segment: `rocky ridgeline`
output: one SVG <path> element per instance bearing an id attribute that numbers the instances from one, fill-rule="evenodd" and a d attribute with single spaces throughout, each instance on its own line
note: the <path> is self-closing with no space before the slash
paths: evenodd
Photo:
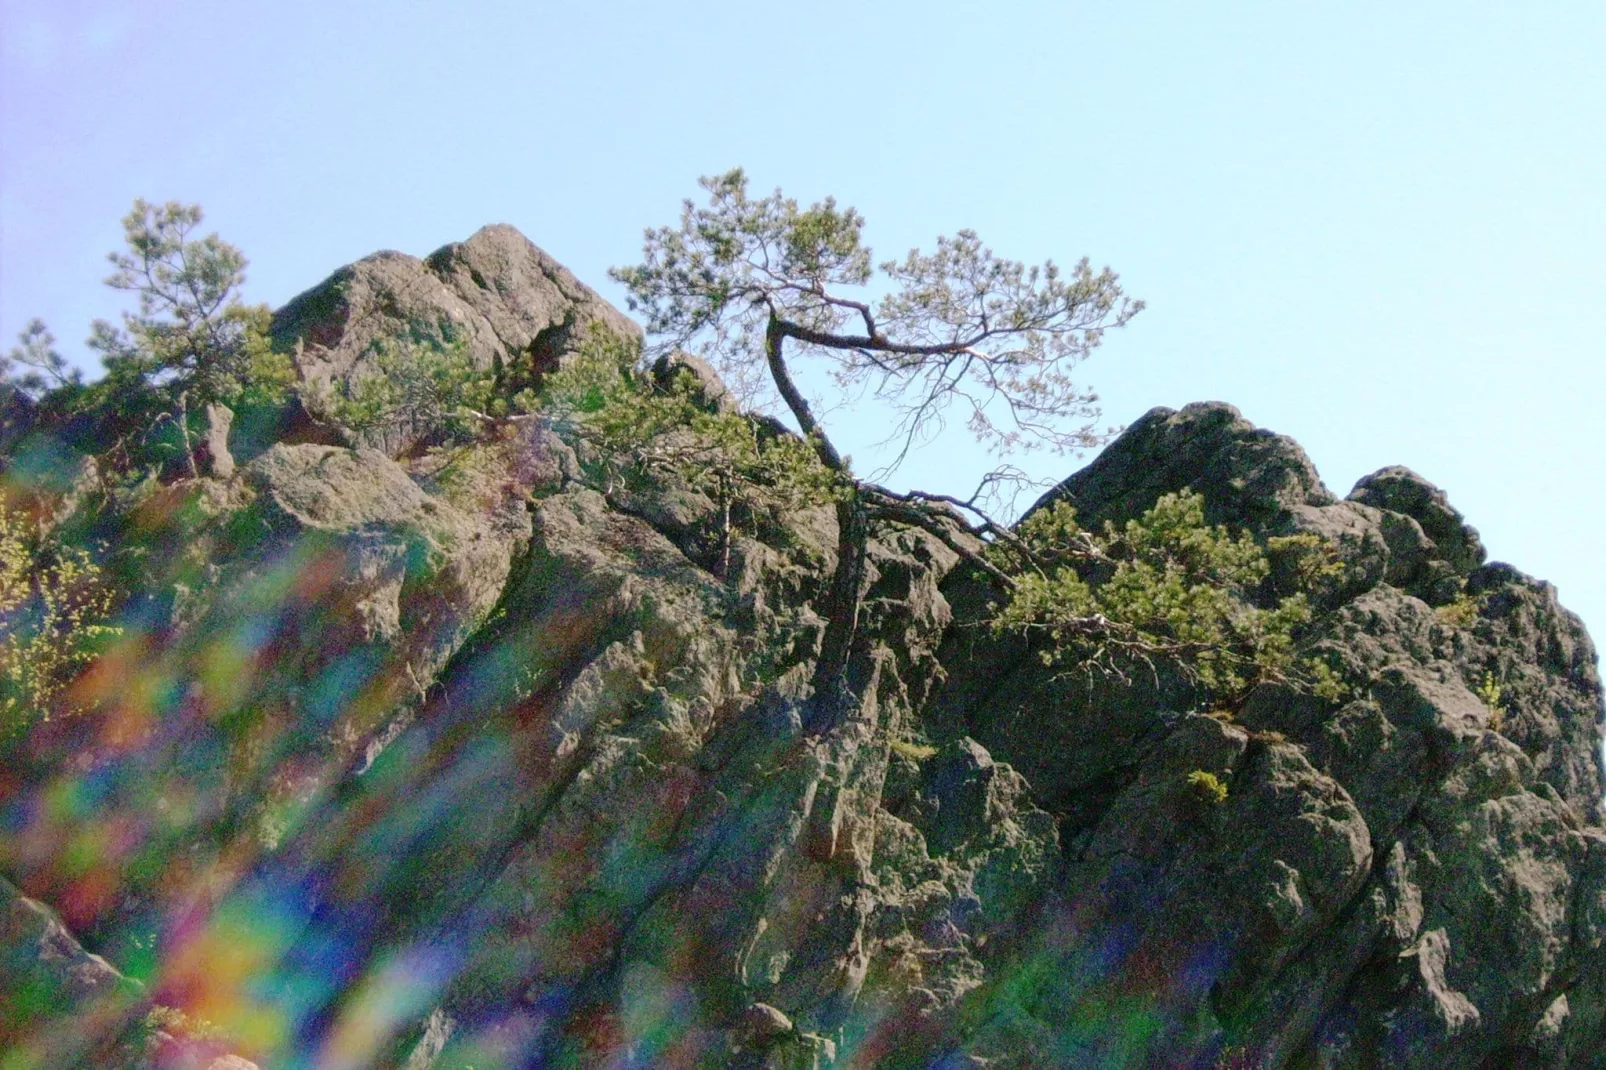
<path id="1" fill-rule="evenodd" d="M 1210 404 L 1152 411 L 1058 489 L 1085 521 L 1122 520 L 1184 486 L 1202 493 L 1213 521 L 1267 535 L 1314 531 L 1337 545 L 1345 570 L 1315 620 L 1315 637 L 1350 689 L 1339 703 L 1265 685 L 1235 714 L 1181 709 L 1159 680 L 1070 677 L 985 626 L 992 592 L 928 534 L 887 529 L 872 543 L 866 623 L 851 671 L 867 699 L 856 717 L 822 739 L 801 732 L 798 709 L 823 624 L 810 605 L 830 577 L 836 536 L 829 508 L 788 515 L 736 539 L 728 565 L 709 551 L 715 504 L 683 487 L 613 496 L 586 484 L 572 448 L 533 421 L 510 425 L 449 483 L 400 436 L 371 449 L 300 430 L 212 475 L 104 500 L 101 528 L 138 547 L 151 584 L 136 676 L 95 725 L 43 731 L 5 784 L 2 1065 L 278 1066 L 1221 1067 L 1606 1067 L 1606 831 L 1602 831 L 1602 694 L 1591 640 L 1548 585 L 1486 560 L 1476 533 L 1433 486 L 1403 467 L 1383 470 L 1336 499 L 1296 444 Z M 510 228 L 494 227 L 422 261 L 387 252 L 344 269 L 279 312 L 274 326 L 308 380 L 360 377 L 374 340 L 432 331 L 466 339 L 476 361 L 558 363 L 588 323 L 634 328 Z M 1227 787 L 1219 801 L 1189 778 L 1203 770 Z"/>

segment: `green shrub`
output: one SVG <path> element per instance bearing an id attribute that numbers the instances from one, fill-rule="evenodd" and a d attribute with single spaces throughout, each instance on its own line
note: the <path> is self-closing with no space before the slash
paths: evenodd
<path id="1" fill-rule="evenodd" d="M 40 548 L 27 535 L 25 518 L 0 506 L 0 735 L 8 735 L 56 713 L 79 712 L 66 702 L 65 688 L 120 631 L 107 623 L 113 607 L 113 594 L 98 564 L 84 549 L 68 546 Z"/>
<path id="2" fill-rule="evenodd" d="M 1495 731 L 1501 731 L 1504 725 L 1505 710 L 1504 685 L 1490 672 L 1486 671 L 1474 690 L 1491 714 L 1490 727 Z"/>
<path id="3" fill-rule="evenodd" d="M 1228 798 L 1229 790 L 1225 781 L 1213 773 L 1202 770 L 1194 770 L 1188 774 L 1186 781 L 1198 801 L 1214 806 L 1222 805 Z"/>
<path id="4" fill-rule="evenodd" d="M 1039 650 L 1044 663 L 1126 676 L 1134 668 L 1172 667 L 1201 691 L 1204 707 L 1235 709 L 1254 685 L 1284 681 L 1336 700 L 1341 690 L 1337 677 L 1324 663 L 1297 655 L 1295 633 L 1312 615 L 1305 591 L 1297 591 L 1262 607 L 1256 600 L 1269 575 L 1268 555 L 1249 535 L 1206 524 L 1201 496 L 1188 490 L 1163 496 L 1140 518 L 1096 531 L 1081 528 L 1070 505 L 1060 502 L 1027 518 L 1012 539 L 994 545 L 995 560 L 1016 578 L 1007 600 L 994 617 L 994 630 L 1047 640 Z M 1310 555 L 1314 579 L 1332 574 L 1327 548 L 1307 535 L 1278 548 Z"/>
<path id="5" fill-rule="evenodd" d="M 915 762 L 922 762 L 928 760 L 937 754 L 937 748 L 929 745 L 925 745 L 902 739 L 894 739 L 889 743 L 892 751 Z"/>
<path id="6" fill-rule="evenodd" d="M 635 369 L 635 345 L 597 330 L 584 339 L 577 355 L 545 378 L 536 410 L 565 438 L 578 445 L 588 479 L 606 494 L 666 476 L 708 497 L 719 512 L 722 555 L 727 561 L 733 534 L 743 524 L 756 527 L 759 518 L 774 510 L 785 511 L 832 500 L 844 489 L 802 437 L 781 433 L 748 415 L 708 405 L 690 374 L 681 374 L 662 387 Z"/>
<path id="7" fill-rule="evenodd" d="M 1481 602 L 1462 591 L 1453 601 L 1435 609 L 1435 618 L 1445 626 L 1461 629 L 1469 628 L 1477 621 L 1481 608 Z"/>
<path id="8" fill-rule="evenodd" d="M 487 418 L 505 414 L 505 407 L 495 404 L 495 370 L 476 368 L 463 339 L 376 340 L 370 348 L 370 371 L 340 388 L 331 388 L 317 401 L 331 419 L 365 439 L 386 440 L 399 433 L 433 434 L 447 441 L 466 441 L 477 435 Z"/>
<path id="9" fill-rule="evenodd" d="M 1305 532 L 1292 535 L 1270 537 L 1266 542 L 1267 555 L 1273 565 L 1290 578 L 1295 589 L 1312 594 L 1321 593 L 1329 594 L 1347 573 L 1347 568 L 1334 543 L 1314 533 Z"/>

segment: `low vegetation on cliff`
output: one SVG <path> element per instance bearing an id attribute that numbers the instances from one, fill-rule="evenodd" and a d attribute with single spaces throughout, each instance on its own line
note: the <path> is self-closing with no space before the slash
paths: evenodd
<path id="1" fill-rule="evenodd" d="M 949 405 L 993 448 L 1095 446 L 1094 398 L 1069 372 L 1137 311 L 1112 272 L 1009 262 L 965 232 L 875 270 L 854 210 L 751 194 L 738 171 L 709 179 L 678 225 L 649 231 L 641 264 L 618 270 L 647 335 L 510 227 L 490 227 L 423 260 L 388 252 L 359 261 L 272 313 L 239 300 L 246 259 L 185 206 L 136 203 L 109 283 L 138 300 L 120 326 L 93 327 L 106 376 L 86 382 L 34 323 L 0 370 L 0 1066 L 328 1065 L 433 1068 L 544 1066 L 1606 1066 L 1606 836 L 1601 823 L 1601 689 L 1593 645 L 1549 587 L 1495 562 L 1442 493 L 1407 468 L 1383 469 L 1337 499 L 1296 445 L 1217 403 L 1148 413 L 1012 524 L 990 513 L 1003 468 L 973 494 L 894 490 L 853 469 L 793 377 L 804 362 L 830 365 L 842 387 L 871 389 L 900 415 L 895 452 L 923 448 Z"/>

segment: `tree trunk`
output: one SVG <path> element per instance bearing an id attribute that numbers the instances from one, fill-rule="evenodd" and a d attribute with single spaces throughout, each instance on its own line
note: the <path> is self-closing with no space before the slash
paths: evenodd
<path id="1" fill-rule="evenodd" d="M 836 511 L 839 529 L 837 564 L 824 605 L 827 622 L 812 682 L 814 696 L 804 718 L 804 728 L 812 734 L 824 735 L 851 713 L 858 700 L 848 682 L 847 671 L 856 635 L 861 602 L 868 529 L 868 515 L 856 488 L 849 500 L 837 504 Z"/>
<path id="2" fill-rule="evenodd" d="M 846 676 L 857 631 L 869 521 L 857 481 L 814 417 L 807 402 L 791 378 L 781 351 L 792 326 L 772 316 L 766 331 L 766 354 L 773 381 L 822 463 L 840 477 L 848 489 L 846 498 L 836 504 L 838 527 L 838 560 L 823 607 L 827 623 L 813 678 L 813 696 L 804 714 L 804 729 L 813 735 L 827 734 L 850 714 L 857 701 Z"/>

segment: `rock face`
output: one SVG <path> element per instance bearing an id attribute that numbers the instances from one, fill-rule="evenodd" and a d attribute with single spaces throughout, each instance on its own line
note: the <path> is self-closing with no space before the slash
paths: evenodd
<path id="1" fill-rule="evenodd" d="M 80 1058 L 92 1047 L 97 1033 L 116 1035 L 126 1027 L 141 999 L 140 986 L 128 980 L 103 958 L 87 952 L 48 906 L 21 895 L 10 883 L 0 879 L 0 963 L 4 969 L 4 987 L 0 991 L 0 1045 L 20 1061 Z"/>
<path id="2" fill-rule="evenodd" d="M 1155 688 L 1091 688 L 1051 677 L 1024 649 L 951 639 L 943 657 L 952 681 L 931 712 L 952 731 L 967 731 L 1028 775 L 1060 819 L 1069 855 L 1047 944 L 1045 981 L 1008 999 L 999 1030 L 980 1045 L 991 1056 L 1018 1065 L 1153 1065 L 1211 1049 L 1244 1066 L 1475 1066 L 1600 1065 L 1601 1037 L 1599 907 L 1601 692 L 1594 651 L 1579 621 L 1556 604 L 1553 590 L 1505 565 L 1485 565 L 1482 545 L 1437 489 L 1403 467 L 1368 476 L 1344 502 L 1328 493 L 1295 443 L 1254 428 L 1224 404 L 1152 411 L 1092 464 L 1055 490 L 1091 520 L 1125 520 L 1169 490 L 1198 489 L 1215 519 L 1265 534 L 1316 531 L 1338 545 L 1347 569 L 1316 624 L 1317 644 L 1351 687 L 1348 701 L 1333 704 L 1265 685 L 1230 724 L 1171 710 Z M 1110 1026 L 1110 1007 L 1135 1002 L 1165 1023 L 1137 1038 Z M 1218 774 L 1230 789 L 1225 803 L 1206 806 L 1185 790 L 1190 769 Z M 1498 707 L 1476 693 L 1488 678 L 1502 681 Z"/>
<path id="3" fill-rule="evenodd" d="M 380 252 L 337 271 L 321 284 L 291 300 L 272 320 L 272 338 L 293 353 L 297 376 L 314 409 L 327 391 L 340 392 L 375 372 L 376 351 L 383 346 L 419 345 L 442 348 L 459 343 L 476 368 L 504 367 L 532 377 L 553 369 L 597 326 L 622 338 L 639 338 L 640 329 L 509 225 L 484 226 L 465 242 L 449 244 L 423 260 L 394 251 Z M 386 428 L 363 442 L 399 454 L 428 428 Z"/>
<path id="4" fill-rule="evenodd" d="M 1331 541 L 1345 566 L 1321 601 L 1309 638 L 1349 688 L 1342 702 L 1262 686 L 1232 718 L 1196 708 L 1166 682 L 1068 679 L 983 627 L 992 592 L 948 547 L 921 531 L 886 527 L 871 541 L 863 633 L 849 671 L 864 703 L 843 726 L 814 738 L 799 723 L 837 541 L 830 507 L 780 514 L 736 531 L 728 556 L 707 551 L 721 511 L 688 487 L 597 485 L 571 447 L 536 419 L 507 425 L 451 465 L 361 446 L 283 440 L 228 471 L 107 499 L 101 520 L 151 586 L 119 676 L 93 677 L 95 718 L 41 726 L 4 780 L 0 872 L 64 917 L 6 890 L 20 923 L 5 928 L 7 1031 L 32 1047 L 19 1065 L 161 1065 L 162 1044 L 131 1036 L 126 999 L 67 1048 L 58 1028 L 101 985 L 146 985 L 136 1006 L 181 1008 L 207 1059 L 420 1070 L 536 1066 L 1606 1067 L 1606 832 L 1600 827 L 1602 698 L 1593 645 L 1549 587 L 1485 557 L 1477 535 L 1433 486 L 1404 468 L 1377 472 L 1340 501 L 1292 440 L 1254 428 L 1224 404 L 1153 411 L 1058 490 L 1086 521 L 1124 520 L 1182 486 L 1201 492 L 1212 520 L 1264 536 L 1312 531 Z M 622 329 L 627 322 L 508 228 L 491 228 L 422 262 L 386 253 L 346 269 L 278 314 L 308 379 L 361 375 L 366 347 L 416 321 L 457 324 L 479 360 L 563 352 L 549 332 L 591 317 Z M 683 359 L 710 407 L 731 403 L 708 370 Z M 14 998 L 48 974 L 47 1007 Z"/>

